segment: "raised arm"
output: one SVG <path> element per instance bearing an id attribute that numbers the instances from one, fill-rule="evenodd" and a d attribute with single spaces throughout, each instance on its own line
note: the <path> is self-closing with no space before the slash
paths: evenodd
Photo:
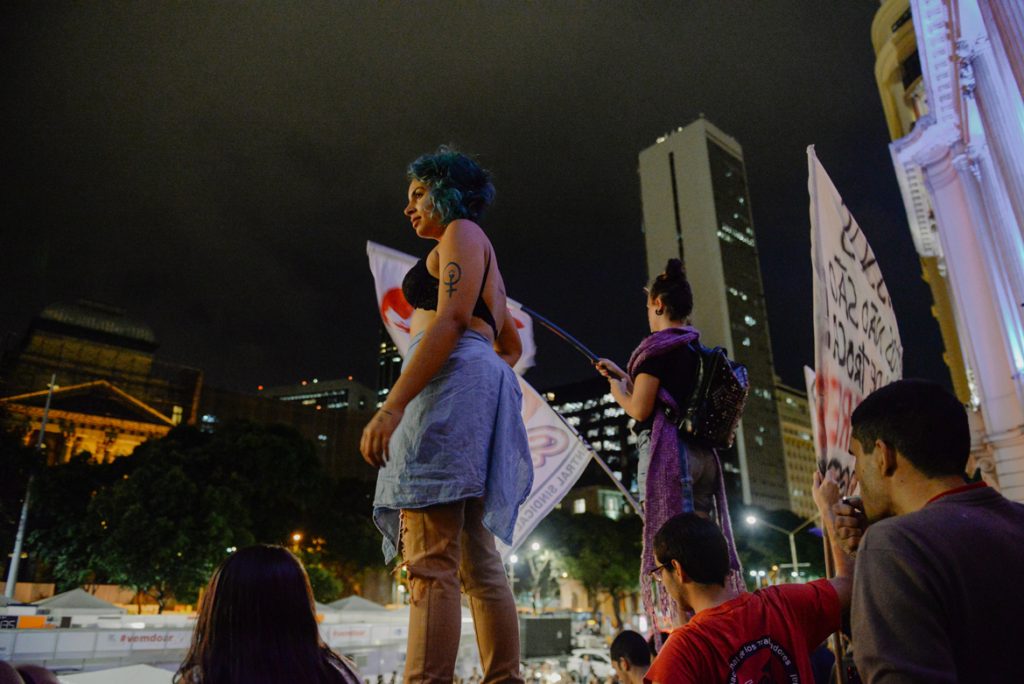
<path id="1" fill-rule="evenodd" d="M 833 508 L 840 500 L 839 486 L 831 479 L 825 480 L 817 469 L 814 474 L 813 488 L 812 492 L 813 498 L 821 516 L 823 527 L 828 533 L 835 562 L 836 575 L 829 580 L 838 594 L 843 613 L 847 614 L 850 609 L 853 585 L 854 565 L 854 560 L 837 541 L 835 519 Z"/>

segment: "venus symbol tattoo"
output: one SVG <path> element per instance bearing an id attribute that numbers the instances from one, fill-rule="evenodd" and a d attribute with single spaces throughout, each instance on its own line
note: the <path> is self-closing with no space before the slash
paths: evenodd
<path id="1" fill-rule="evenodd" d="M 455 286 L 461 279 L 462 275 L 461 267 L 455 262 L 449 262 L 444 269 L 444 282 L 447 288 L 447 293 L 450 298 L 457 289 Z"/>

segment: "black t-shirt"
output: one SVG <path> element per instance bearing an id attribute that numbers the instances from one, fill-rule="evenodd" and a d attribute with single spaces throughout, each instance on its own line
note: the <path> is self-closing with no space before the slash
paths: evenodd
<path id="1" fill-rule="evenodd" d="M 660 388 L 664 388 L 672 397 L 680 408 L 684 407 L 695 389 L 699 362 L 696 352 L 690 346 L 680 346 L 664 354 L 649 358 L 637 367 L 637 375 L 645 373 L 658 378 Z M 648 419 L 636 424 L 634 431 L 638 432 L 653 427 L 653 413 Z"/>

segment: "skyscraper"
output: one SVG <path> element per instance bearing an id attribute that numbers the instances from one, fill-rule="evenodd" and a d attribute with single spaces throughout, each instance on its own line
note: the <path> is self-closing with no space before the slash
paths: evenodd
<path id="1" fill-rule="evenodd" d="M 771 509 L 789 507 L 784 456 L 774 392 L 774 372 L 763 290 L 741 148 L 737 141 L 702 118 L 662 138 L 639 154 L 639 164 L 648 273 L 651 280 L 662 271 L 668 258 L 677 257 L 683 260 L 694 294 L 693 324 L 701 331 L 704 345 L 725 347 L 732 358 L 747 366 L 751 385 L 750 396 L 734 449 L 721 455 L 730 496 L 742 495 L 742 502 Z"/>
<path id="2" fill-rule="evenodd" d="M 776 387 L 776 399 L 782 436 L 790 501 L 789 510 L 804 518 L 812 518 L 818 513 L 812 494 L 813 476 L 817 466 L 816 450 L 812 434 L 812 425 L 806 392 L 777 382 Z"/>
<path id="3" fill-rule="evenodd" d="M 379 335 L 377 385 L 377 396 L 376 407 L 382 406 L 389 392 L 401 373 L 402 359 L 397 347 L 382 324 L 379 328 Z"/>

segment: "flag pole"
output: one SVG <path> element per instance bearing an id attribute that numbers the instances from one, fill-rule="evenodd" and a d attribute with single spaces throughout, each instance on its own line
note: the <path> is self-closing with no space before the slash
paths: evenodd
<path id="1" fill-rule="evenodd" d="M 520 306 L 520 309 L 539 322 L 557 336 L 567 342 L 577 351 L 583 355 L 593 364 L 598 363 L 599 357 L 565 330 L 548 319 L 529 308 L 525 306 Z"/>
<path id="2" fill-rule="evenodd" d="M 564 424 L 571 429 L 590 452 L 593 458 L 598 465 L 609 478 L 641 519 L 643 518 L 643 512 L 641 506 L 634 498 L 630 492 L 588 441 L 570 424 L 564 418 L 559 412 L 555 411 Z M 559 326 L 526 306 L 520 306 L 521 310 L 543 325 L 558 337 L 569 344 L 577 351 L 586 357 L 592 364 L 596 364 L 600 358 L 576 338 Z"/>

